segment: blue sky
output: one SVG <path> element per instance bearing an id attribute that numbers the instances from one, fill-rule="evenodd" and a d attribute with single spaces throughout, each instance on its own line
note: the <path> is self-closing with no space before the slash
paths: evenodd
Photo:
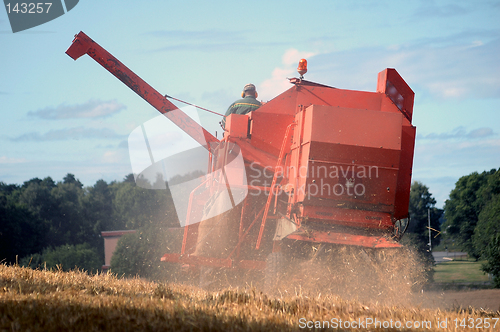
<path id="1" fill-rule="evenodd" d="M 71 172 L 86 185 L 92 185 L 101 178 L 107 181 L 120 180 L 132 170 L 126 144 L 128 135 L 138 126 L 156 116 L 158 112 L 86 55 L 74 62 L 65 53 L 76 33 L 82 30 L 159 91 L 221 113 L 238 97 L 243 86 L 250 81 L 256 84 L 261 98 L 267 101 L 289 87 L 286 77 L 297 76 L 295 69 L 300 58 L 306 57 L 310 66 L 306 79 L 341 88 L 375 91 L 378 72 L 388 67 L 396 68 L 416 94 L 413 120 L 417 133 L 413 178 L 427 185 L 441 207 L 460 176 L 500 167 L 500 1 L 282 1 L 111 1 L 101 2 L 81 0 L 75 8 L 61 17 L 35 28 L 12 34 L 5 9 L 0 11 L 0 181 L 19 184 L 32 178 L 51 176 L 56 182 Z M 217 128 L 218 116 L 201 114 L 201 122 L 213 132 Z"/>

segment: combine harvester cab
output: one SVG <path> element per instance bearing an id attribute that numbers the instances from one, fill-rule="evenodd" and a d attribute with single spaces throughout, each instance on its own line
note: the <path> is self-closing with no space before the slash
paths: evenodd
<path id="1" fill-rule="evenodd" d="M 266 259 L 284 248 L 283 243 L 336 244 L 375 248 L 399 248 L 398 242 L 409 224 L 408 211 L 416 127 L 411 125 L 414 94 L 395 69 L 387 69 L 379 73 L 376 93 L 339 89 L 307 81 L 303 77 L 290 79 L 291 88 L 248 115 L 232 114 L 226 118 L 224 138 L 220 141 L 179 110 L 164 97 L 81 31 L 66 53 L 75 60 L 86 53 L 181 128 L 209 151 L 208 172 L 202 183 L 191 192 L 185 213 L 187 217 L 180 223 L 185 225 L 181 253 L 164 254 L 162 261 L 180 263 L 192 267 L 204 266 L 226 268 L 266 269 Z M 307 70 L 307 63 L 304 59 L 299 62 L 299 72 L 302 76 Z"/>

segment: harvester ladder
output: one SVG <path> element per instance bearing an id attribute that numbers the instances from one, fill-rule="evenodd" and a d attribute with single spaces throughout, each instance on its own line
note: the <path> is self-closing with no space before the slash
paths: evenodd
<path id="1" fill-rule="evenodd" d="M 277 180 L 277 176 L 280 165 L 281 166 L 284 154 L 291 128 L 296 124 L 291 122 L 287 127 L 280 151 L 278 160 L 276 165 L 274 169 L 274 173 L 269 195 L 266 204 L 260 229 L 259 234 L 257 241 L 256 248 L 258 250 L 260 246 L 269 210 L 272 199 L 274 192 Z"/>

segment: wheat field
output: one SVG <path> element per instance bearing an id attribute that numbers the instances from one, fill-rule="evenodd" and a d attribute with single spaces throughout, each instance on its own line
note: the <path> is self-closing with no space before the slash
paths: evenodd
<path id="1" fill-rule="evenodd" d="M 338 330 L 416 330 L 449 331 L 468 329 L 459 326 L 482 323 L 482 330 L 500 330 L 500 323 L 493 327 L 500 314 L 481 310 L 457 308 L 449 311 L 425 309 L 409 306 L 371 303 L 367 304 L 330 295 L 300 293 L 268 296 L 255 288 L 229 289 L 208 292 L 193 286 L 152 282 L 138 279 L 121 279 L 112 274 L 100 274 L 90 275 L 81 271 L 63 272 L 59 270 L 34 270 L 27 268 L 2 264 L 0 268 L 0 330 L 5 331 L 211 331 L 293 331 L 314 328 L 330 328 Z M 490 326 L 484 329 L 487 322 Z"/>

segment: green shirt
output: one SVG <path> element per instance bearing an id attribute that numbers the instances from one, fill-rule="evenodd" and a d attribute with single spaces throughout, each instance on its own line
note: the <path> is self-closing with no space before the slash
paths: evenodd
<path id="1" fill-rule="evenodd" d="M 261 103 L 253 96 L 247 96 L 243 98 L 238 100 L 231 104 L 226 112 L 225 116 L 229 116 L 231 114 L 246 114 L 257 109 L 261 106 Z M 225 117 L 222 122 L 224 128 L 225 122 Z"/>

